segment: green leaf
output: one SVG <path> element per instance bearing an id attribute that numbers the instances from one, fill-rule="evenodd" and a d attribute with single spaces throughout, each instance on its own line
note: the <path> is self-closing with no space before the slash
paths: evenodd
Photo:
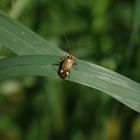
<path id="1" fill-rule="evenodd" d="M 57 77 L 56 71 L 53 65 L 51 64 L 56 64 L 57 60 L 58 60 L 58 56 L 54 56 L 44 55 L 38 56 L 34 55 L 30 56 L 29 55 L 27 56 L 20 56 L 12 57 L 0 60 L 0 79 L 1 79 L 13 76 L 27 76 L 31 75 L 46 76 Z"/>
<path id="2" fill-rule="evenodd" d="M 58 48 L 53 46 L 54 45 L 49 44 L 46 40 L 42 39 L 41 37 L 30 30 L 24 26 L 20 24 L 11 18 L 9 17 L 4 13 L 0 10 L 0 43 L 12 51 L 19 55 L 37 55 L 41 54 L 58 55 L 64 55 L 64 52 Z"/>
<path id="3" fill-rule="evenodd" d="M 18 56 L 1 60 L 0 61 L 0 78 L 4 78 L 12 76 L 36 75 L 43 76 L 47 76 L 51 77 L 58 78 L 57 72 L 53 68 L 52 64 L 57 62 L 58 58 L 58 55 L 62 56 L 65 54 L 60 49 L 56 48 L 28 29 L 24 27 L 10 18 L 6 15 L 0 12 L 0 42 L 8 48 L 13 51 L 19 55 L 25 55 L 23 56 Z M 130 79 L 110 70 L 104 68 L 91 63 L 80 60 L 77 59 L 77 70 L 73 69 L 71 71 L 70 77 L 66 78 L 68 80 L 88 86 L 102 91 L 112 97 L 123 103 L 138 112 L 140 112 L 140 84 Z"/>

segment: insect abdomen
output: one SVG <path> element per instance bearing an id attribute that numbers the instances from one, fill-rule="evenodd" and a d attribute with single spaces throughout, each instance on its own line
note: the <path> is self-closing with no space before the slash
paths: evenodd
<path id="1" fill-rule="evenodd" d="M 65 79 L 69 74 L 69 72 L 62 69 L 59 71 L 58 70 L 58 75 L 59 75 L 61 79 Z"/>

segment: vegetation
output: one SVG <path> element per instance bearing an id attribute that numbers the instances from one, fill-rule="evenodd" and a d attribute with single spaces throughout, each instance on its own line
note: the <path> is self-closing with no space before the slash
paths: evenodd
<path id="1" fill-rule="evenodd" d="M 139 14 L 140 4 L 138 0 L 132 1 L 118 1 L 115 3 L 109 0 L 83 1 L 76 0 L 68 1 L 60 0 L 56 2 L 50 1 L 29 0 L 9 1 L 0 1 L 0 8 L 9 14 L 9 16 L 0 10 L 0 44 L 1 42 L 0 54 L 1 58 L 0 63 L 0 77 L 1 81 L 0 86 L 0 108 L 1 112 L 0 121 L 0 139 L 16 140 L 42 140 L 51 139 L 90 140 L 94 139 L 105 140 L 121 140 L 119 139 L 136 140 L 140 138 L 140 115 L 136 112 L 140 112 L 140 84 L 136 83 L 140 81 L 140 67 L 139 58 L 140 54 L 139 41 Z M 60 80 L 52 64 L 57 62 L 59 58 L 67 54 L 58 48 L 69 51 L 64 36 L 65 32 L 71 45 L 71 49 L 77 58 L 81 58 L 82 60 L 76 59 L 78 65 L 76 69 L 72 69 L 70 77 L 65 80 Z M 28 28 L 41 35 L 44 39 L 30 31 Z M 13 17 L 26 26 L 24 26 L 12 19 Z M 32 76 L 38 75 L 37 78 Z"/>

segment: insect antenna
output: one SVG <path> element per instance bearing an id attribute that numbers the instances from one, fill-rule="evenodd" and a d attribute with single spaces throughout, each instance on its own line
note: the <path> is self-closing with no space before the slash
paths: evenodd
<path id="1" fill-rule="evenodd" d="M 71 50 L 69 41 L 65 33 L 64 32 L 64 36 L 67 42 L 68 47 L 69 49 L 69 53 L 71 53 Z"/>

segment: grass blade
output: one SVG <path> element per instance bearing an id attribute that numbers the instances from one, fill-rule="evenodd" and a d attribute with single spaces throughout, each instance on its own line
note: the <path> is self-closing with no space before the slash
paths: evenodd
<path id="1" fill-rule="evenodd" d="M 4 78 L 12 76 L 32 75 L 49 76 L 58 78 L 56 71 L 54 71 L 51 64 L 57 62 L 58 58 L 57 56 L 63 56 L 64 52 L 59 49 L 54 47 L 48 43 L 40 37 L 28 29 L 24 27 L 12 19 L 2 12 L 0 12 L 0 42 L 8 48 L 14 52 L 19 55 L 26 55 L 24 56 L 18 56 L 11 58 L 0 60 L 0 78 Z M 70 78 L 66 78 L 68 80 L 88 86 L 102 91 L 112 97 L 123 103 L 136 111 L 140 112 L 140 84 L 115 72 L 96 65 L 91 63 L 80 60 L 77 60 L 78 65 L 76 70 L 72 70 Z"/>
<path id="2" fill-rule="evenodd" d="M 116 99 L 125 104 L 131 108 L 139 112 L 140 112 L 140 84 L 136 83 L 136 82 L 117 73 L 99 66 L 81 60 L 77 60 L 78 66 L 77 65 L 77 70 L 72 69 L 71 75 L 69 79 L 68 77 L 67 80 L 68 80 L 78 83 L 97 89 L 106 93 L 112 97 Z M 33 55 L 35 56 L 19 56 L 11 58 L 0 60 L 0 76 L 1 78 L 5 78 L 11 76 L 20 76 L 31 75 L 46 76 L 50 76 L 54 78 L 58 78 L 56 71 L 53 68 L 52 64 L 58 61 L 58 57 L 56 56 L 43 55 L 39 56 Z"/>
<path id="3" fill-rule="evenodd" d="M 60 55 L 58 56 L 64 55 L 64 52 L 58 48 L 51 45 L 45 40 L 41 38 L 41 37 L 30 30 L 24 26 L 17 22 L 11 18 L 9 17 L 4 13 L 0 10 L 0 43 L 5 46 L 12 51 L 19 55 L 40 55 L 38 54 Z"/>

